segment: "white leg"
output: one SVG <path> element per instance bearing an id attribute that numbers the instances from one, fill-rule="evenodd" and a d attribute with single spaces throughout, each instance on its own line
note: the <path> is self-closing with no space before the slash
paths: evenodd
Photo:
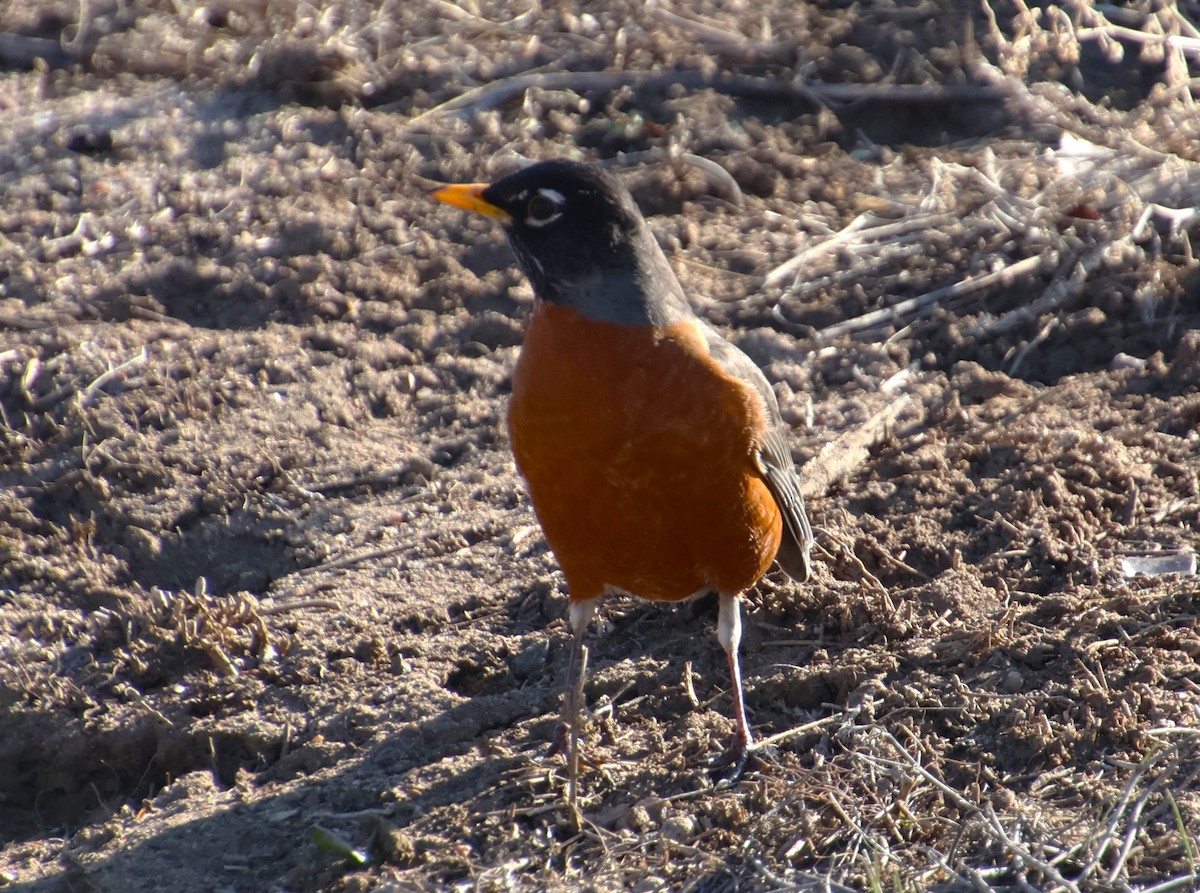
<path id="1" fill-rule="evenodd" d="M 586 629 L 594 615 L 600 599 L 598 597 L 586 600 L 570 602 L 568 614 L 569 624 L 572 630 L 577 633 Z"/>
<path id="2" fill-rule="evenodd" d="M 735 738 L 728 751 L 728 756 L 734 767 L 734 775 L 739 777 L 744 769 L 749 751 L 753 744 L 753 737 L 746 716 L 738 651 L 741 637 L 741 623 L 738 596 L 721 593 L 718 622 L 718 638 L 727 656 L 731 680 L 731 693 L 734 704 Z"/>
<path id="3" fill-rule="evenodd" d="M 579 720 L 583 698 L 583 687 L 586 674 L 587 650 L 583 643 L 587 628 L 595 612 L 599 598 L 583 601 L 570 601 L 568 617 L 573 634 L 566 689 L 564 693 L 562 723 L 567 735 L 568 779 L 567 801 L 573 822 L 578 826 L 577 785 L 579 761 Z"/>

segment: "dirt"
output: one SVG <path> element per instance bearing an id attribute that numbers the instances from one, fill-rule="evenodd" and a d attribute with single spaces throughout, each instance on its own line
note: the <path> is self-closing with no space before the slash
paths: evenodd
<path id="1" fill-rule="evenodd" d="M 1 10 L 0 112 L 0 887 L 16 891 L 558 889 L 628 890 L 927 889 L 1197 889 L 1200 834 L 1200 588 L 1194 573 L 1130 576 L 1128 559 L 1186 559 L 1200 549 L 1200 280 L 1189 240 L 1200 195 L 1191 57 L 1071 36 L 1101 14 L 1088 2 L 1058 14 L 942 3 L 601 4 L 189 2 L 11 2 Z M 582 778 L 583 829 L 573 829 L 563 808 L 564 766 L 543 757 L 555 725 L 566 660 L 565 588 L 512 463 L 502 417 L 531 295 L 496 228 L 428 200 L 430 182 L 486 179 L 513 167 L 518 157 L 606 160 L 631 186 L 699 311 L 756 360 L 776 385 L 801 466 L 905 394 L 910 404 L 849 477 L 809 502 L 819 541 L 816 579 L 799 586 L 774 573 L 749 594 L 742 660 L 753 727 L 771 745 L 742 784 L 715 790 L 706 769 L 732 728 L 712 602 L 670 608 L 614 598 L 592 631 L 587 746 L 600 765 Z M 535 71 L 568 77 L 501 96 L 470 90 Z M 1198 12 L 1193 4 L 1160 4 L 1159 32 Z M 624 83 L 569 88 L 571 76 L 617 72 Z M 1140 33 L 1155 29 L 1132 8 L 1118 23 Z M 826 84 L 863 88 L 855 97 L 820 95 Z M 769 274 L 803 252 L 792 275 Z"/>

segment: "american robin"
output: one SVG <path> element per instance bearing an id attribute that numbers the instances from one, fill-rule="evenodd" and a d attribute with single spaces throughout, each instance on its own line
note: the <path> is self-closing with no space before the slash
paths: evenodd
<path id="1" fill-rule="evenodd" d="M 743 771 L 754 740 L 745 713 L 738 651 L 741 629 L 738 598 L 777 561 L 786 573 L 800 582 L 809 577 L 812 535 L 775 396 L 758 366 L 694 314 L 677 279 L 627 189 L 598 167 L 557 160 L 535 164 L 490 184 L 453 184 L 434 191 L 435 199 L 500 220 L 536 300 L 513 377 L 508 426 L 516 464 L 526 480 L 535 512 L 568 584 L 573 637 L 558 745 L 568 748 L 568 801 L 574 811 L 579 757 L 579 712 L 586 657 L 584 634 L 599 602 L 608 593 L 624 593 L 672 603 L 715 591 L 719 596 L 718 638 L 728 657 L 736 732 L 723 761 L 735 781 Z"/>

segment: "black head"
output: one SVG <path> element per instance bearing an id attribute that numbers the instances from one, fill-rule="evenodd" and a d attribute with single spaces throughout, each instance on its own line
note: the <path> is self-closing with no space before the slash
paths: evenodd
<path id="1" fill-rule="evenodd" d="M 564 249 L 561 253 L 567 257 L 579 257 L 580 243 L 599 243 L 598 247 L 612 247 L 622 241 L 641 236 L 644 231 L 643 219 L 627 190 L 620 182 L 599 168 L 564 160 L 555 160 L 535 164 L 503 178 L 485 189 L 482 198 L 507 213 L 513 237 L 547 254 L 553 249 Z"/>
<path id="2" fill-rule="evenodd" d="M 661 322 L 689 312 L 677 281 L 627 189 L 619 181 L 599 168 L 562 159 L 534 164 L 487 186 L 451 186 L 434 193 L 436 198 L 498 219 L 503 223 L 518 261 L 539 299 L 574 308 L 592 318 L 622 323 Z"/>
<path id="3" fill-rule="evenodd" d="M 481 198 L 507 213 L 506 228 L 517 259 L 539 296 L 552 301 L 574 284 L 595 275 L 634 268 L 637 242 L 650 238 L 641 215 L 627 190 L 614 178 L 598 168 L 568 161 L 557 160 L 535 164 L 496 182 L 484 191 Z"/>

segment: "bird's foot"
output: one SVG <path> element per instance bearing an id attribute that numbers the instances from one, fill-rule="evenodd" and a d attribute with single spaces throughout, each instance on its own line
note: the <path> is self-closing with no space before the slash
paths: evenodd
<path id="1" fill-rule="evenodd" d="M 710 761 L 709 770 L 710 777 L 717 788 L 731 787 L 741 781 L 746 771 L 752 768 L 757 769 L 762 768 L 765 764 L 757 749 L 751 744 L 735 740 L 724 752 Z"/>

